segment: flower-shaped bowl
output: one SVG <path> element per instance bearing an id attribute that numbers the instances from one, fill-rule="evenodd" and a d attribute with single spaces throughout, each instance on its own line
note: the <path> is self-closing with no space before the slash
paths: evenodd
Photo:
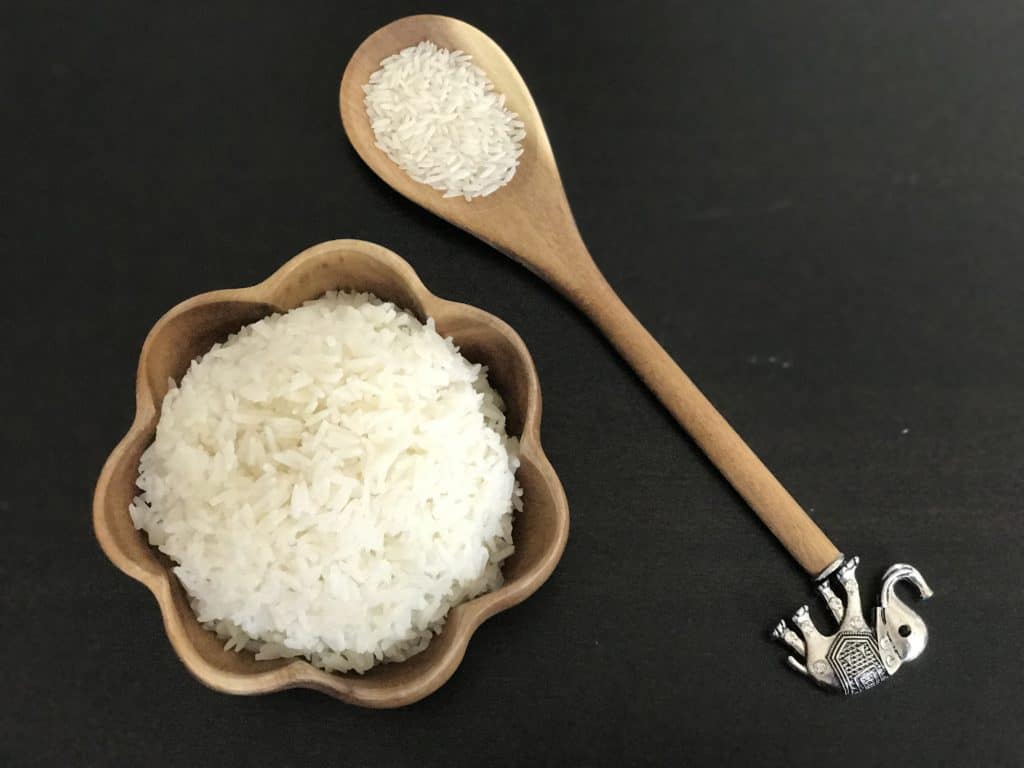
<path id="1" fill-rule="evenodd" d="M 381 246 L 358 240 L 337 240 L 316 245 L 296 256 L 266 280 L 252 287 L 204 293 L 175 306 L 158 321 L 145 340 L 137 370 L 136 415 L 132 426 L 105 462 L 95 490 L 93 515 L 96 535 L 104 552 L 119 569 L 148 587 L 157 600 L 170 643 L 191 673 L 210 688 L 233 694 L 262 694 L 295 687 L 312 688 L 357 705 L 382 708 L 407 705 L 429 695 L 449 679 L 461 661 L 474 630 L 486 619 L 526 599 L 550 576 L 564 550 L 568 531 L 568 505 L 561 485 L 540 444 L 541 395 L 535 366 L 521 338 L 503 321 L 473 306 L 447 301 L 429 293 L 407 262 Z M 513 532 L 516 553 L 503 564 L 504 586 L 453 608 L 440 632 L 425 650 L 403 662 L 380 664 L 363 675 L 328 673 L 299 658 L 257 662 L 251 652 L 225 651 L 222 642 L 196 620 L 183 587 L 172 573 L 173 562 L 153 547 L 133 525 L 127 509 L 134 496 L 140 456 L 153 439 L 169 379 L 180 380 L 192 360 L 242 326 L 275 312 L 286 311 L 334 289 L 369 291 L 414 313 L 422 320 L 433 317 L 439 334 L 451 337 L 468 359 L 488 366 L 490 381 L 506 401 L 508 433 L 520 436 L 521 464 L 517 476 L 524 493 L 522 512 L 516 515 Z"/>

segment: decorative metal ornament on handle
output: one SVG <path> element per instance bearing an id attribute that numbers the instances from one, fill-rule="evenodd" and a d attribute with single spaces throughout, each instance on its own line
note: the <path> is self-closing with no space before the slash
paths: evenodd
<path id="1" fill-rule="evenodd" d="M 789 664 L 825 687 L 848 693 L 863 691 L 891 677 L 903 662 L 916 658 L 927 644 L 927 631 L 922 620 L 894 596 L 893 585 L 905 579 L 916 585 L 923 598 L 932 593 L 918 572 L 908 565 L 895 565 L 887 571 L 872 630 L 863 616 L 855 576 L 856 558 L 845 562 L 841 553 L 693 382 L 617 296 L 592 259 L 575 224 L 541 117 L 526 85 L 510 59 L 495 42 L 479 30 L 459 20 L 437 15 L 418 15 L 399 19 L 376 31 L 361 44 L 344 71 L 338 100 L 345 131 L 358 154 L 384 182 L 412 201 L 475 236 L 529 268 L 584 312 L 799 564 L 814 578 L 840 626 L 833 636 L 817 632 L 803 607 L 793 618 L 796 631 L 781 621 L 775 634 L 795 652 Z M 470 54 L 526 127 L 520 165 L 511 182 L 486 198 L 466 202 L 462 197 L 446 197 L 427 185 L 414 181 L 379 148 L 365 110 L 362 87 L 384 59 L 423 40 Z M 834 573 L 844 594 L 845 604 L 832 590 L 827 581 Z"/>
<path id="2" fill-rule="evenodd" d="M 829 583 L 830 571 L 816 585 L 839 627 L 833 635 L 823 635 L 813 624 L 806 605 L 799 608 L 791 619 L 799 634 L 783 620 L 779 621 L 772 634 L 795 653 L 786 659 L 791 667 L 824 687 L 846 694 L 860 693 L 883 682 L 896 673 L 903 662 L 915 660 L 924 650 L 928 641 L 928 632 L 924 621 L 895 595 L 895 584 L 904 579 L 914 585 L 922 598 L 929 598 L 933 592 L 916 568 L 905 564 L 892 565 L 883 577 L 879 607 L 875 608 L 874 627 L 868 625 L 862 612 L 859 588 L 855 573 L 860 558 L 854 557 L 844 562 L 840 559 L 834 575 L 845 596 L 845 602 L 836 595 Z"/>

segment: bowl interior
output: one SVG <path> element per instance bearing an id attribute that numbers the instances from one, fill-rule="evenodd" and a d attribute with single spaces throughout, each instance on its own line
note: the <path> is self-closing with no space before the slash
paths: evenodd
<path id="1" fill-rule="evenodd" d="M 291 680 L 278 680 L 274 687 L 309 685 L 348 699 L 353 689 L 384 695 L 437 676 L 442 665 L 455 667 L 474 628 L 488 616 L 526 598 L 547 576 L 560 555 L 567 515 L 561 490 L 540 448 L 538 430 L 540 401 L 535 372 L 520 339 L 502 322 L 475 308 L 438 299 L 426 291 L 404 261 L 372 251 L 337 249 L 320 252 L 312 248 L 260 285 L 245 290 L 213 292 L 188 301 L 168 313 L 151 332 L 139 363 L 139 421 L 108 462 L 110 477 L 96 511 L 121 557 L 117 564 L 157 592 L 163 590 L 164 618 L 173 642 L 177 633 L 199 658 L 192 664 L 177 641 L 175 647 L 193 672 L 210 684 L 204 669 L 217 670 L 219 680 L 288 671 Z M 415 313 L 419 318 L 434 317 L 439 333 L 452 337 L 467 359 L 487 366 L 490 380 L 506 401 L 508 434 L 521 435 L 522 463 L 517 475 L 524 492 L 524 510 L 516 515 L 513 532 L 516 553 L 504 564 L 505 586 L 452 609 L 443 629 L 425 651 L 404 662 L 379 665 L 363 675 L 326 674 L 302 660 L 256 661 L 250 652 L 225 651 L 220 640 L 196 621 L 178 579 L 167 577 L 174 562 L 149 545 L 144 534 L 134 529 L 127 511 L 134 494 L 139 458 L 154 436 L 161 402 L 171 380 L 180 381 L 192 360 L 245 325 L 277 311 L 285 311 L 334 289 L 369 291 Z"/>

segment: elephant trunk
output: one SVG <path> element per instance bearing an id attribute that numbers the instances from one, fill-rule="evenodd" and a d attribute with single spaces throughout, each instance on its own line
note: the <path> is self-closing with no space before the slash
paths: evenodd
<path id="1" fill-rule="evenodd" d="M 886 572 L 883 578 L 880 599 L 880 603 L 883 609 L 894 601 L 902 603 L 895 594 L 895 585 L 900 581 L 906 580 L 914 584 L 923 599 L 930 598 L 934 593 L 918 570 L 912 566 L 905 564 L 894 564 Z"/>
<path id="2" fill-rule="evenodd" d="M 909 661 L 918 657 L 925 649 L 928 639 L 927 627 L 922 619 L 901 600 L 895 595 L 895 584 L 906 579 L 915 586 L 924 600 L 932 595 L 932 590 L 918 571 L 911 566 L 904 564 L 895 564 L 887 571 L 883 578 L 880 600 L 880 606 L 877 610 L 876 631 L 881 641 L 883 634 L 890 640 L 901 661 Z"/>

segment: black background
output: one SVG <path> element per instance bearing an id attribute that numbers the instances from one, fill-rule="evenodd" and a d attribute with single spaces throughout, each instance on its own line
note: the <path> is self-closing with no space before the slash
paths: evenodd
<path id="1" fill-rule="evenodd" d="M 1019 765 L 1022 761 L 1024 596 L 1021 584 L 1024 430 L 1024 7 L 1014 2 L 456 3 L 332 2 L 34 3 L 5 10 L 0 30 L 4 175 L 0 236 L 4 261 L 2 553 L 0 560 L 0 762 L 15 765 L 452 765 L 456 764 Z M 150 594 L 109 565 L 92 537 L 90 495 L 102 461 L 131 421 L 135 359 L 147 330 L 163 311 L 195 292 L 254 283 L 308 245 L 336 237 L 362 237 L 406 256 L 435 293 L 479 305 L 512 323 L 535 356 L 545 396 L 544 442 L 570 498 L 570 544 L 552 580 L 534 598 L 482 626 L 454 678 L 432 697 L 403 711 L 367 712 L 305 690 L 249 699 L 216 694 L 193 680 L 171 651 Z M 920 609 L 933 633 L 928 652 L 882 689 L 851 699 L 828 697 L 783 667 L 784 649 L 767 638 L 774 621 L 813 597 L 806 578 L 585 320 L 530 273 L 391 192 L 364 167 L 343 136 L 336 109 L 337 84 L 348 57 L 367 34 L 395 17 L 426 10 L 460 16 L 493 36 L 516 62 L 542 111 L 581 230 L 599 263 L 623 297 L 843 549 L 862 555 L 865 595 L 892 561 L 914 562 L 937 591 Z"/>

